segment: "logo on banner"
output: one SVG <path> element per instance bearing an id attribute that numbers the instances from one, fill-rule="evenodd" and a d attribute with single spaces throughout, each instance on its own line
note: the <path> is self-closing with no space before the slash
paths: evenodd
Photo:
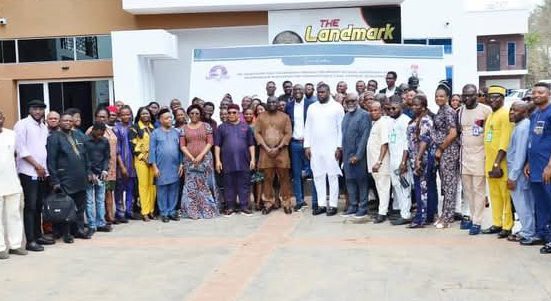
<path id="1" fill-rule="evenodd" d="M 208 74 L 206 78 L 208 80 L 218 80 L 229 79 L 228 72 L 225 66 L 221 65 L 215 65 L 210 69 Z"/>

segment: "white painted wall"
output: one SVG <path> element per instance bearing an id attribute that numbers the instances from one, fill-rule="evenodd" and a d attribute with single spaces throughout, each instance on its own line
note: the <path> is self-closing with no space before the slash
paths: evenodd
<path id="1" fill-rule="evenodd" d="M 429 38 L 452 38 L 452 45 L 453 49 L 451 55 L 445 55 L 445 64 L 454 68 L 454 79 L 453 88 L 454 92 L 460 92 L 464 85 L 469 83 L 478 84 L 476 43 L 477 36 L 488 35 L 518 34 L 526 33 L 528 29 L 528 17 L 529 13 L 528 4 L 518 0 L 445 0 L 405 0 L 402 4 L 402 39 Z M 425 91 L 430 95 L 433 91 Z"/>
<path id="2" fill-rule="evenodd" d="M 250 27 L 234 27 L 202 29 L 191 29 L 171 31 L 171 33 L 177 37 L 178 43 L 178 56 L 177 60 L 154 60 L 152 68 L 155 81 L 155 99 L 163 104 L 168 104 L 172 98 L 179 98 L 184 104 L 188 103 L 188 96 L 189 90 L 191 61 L 193 49 L 198 48 L 218 47 L 242 45 L 261 45 L 266 44 L 268 33 L 268 26 L 252 26 Z"/>

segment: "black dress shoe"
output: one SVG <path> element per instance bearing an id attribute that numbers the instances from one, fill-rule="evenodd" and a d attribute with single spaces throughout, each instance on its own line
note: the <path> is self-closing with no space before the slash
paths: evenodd
<path id="1" fill-rule="evenodd" d="M 113 228 L 111 226 L 105 225 L 107 226 L 98 227 L 97 230 L 99 232 L 111 232 Z"/>
<path id="2" fill-rule="evenodd" d="M 70 244 L 74 243 L 74 237 L 71 235 L 64 235 L 63 237 L 63 241 L 68 244 Z"/>
<path id="3" fill-rule="evenodd" d="M 51 245 L 55 244 L 55 241 L 50 239 L 48 239 L 44 237 L 38 237 L 40 238 L 36 239 L 36 243 L 42 245 Z"/>
<path id="4" fill-rule="evenodd" d="M 548 243 L 540 249 L 540 253 L 543 254 L 551 254 L 551 243 Z"/>
<path id="5" fill-rule="evenodd" d="M 397 219 L 392 221 L 391 222 L 392 225 L 405 225 L 411 223 L 411 219 L 405 219 L 401 217 Z"/>
<path id="6" fill-rule="evenodd" d="M 326 212 L 327 217 L 328 216 L 332 216 L 336 215 L 338 211 L 336 207 L 329 207 Z"/>
<path id="7" fill-rule="evenodd" d="M 170 215 L 169 218 L 174 221 L 180 221 L 180 217 L 176 214 L 172 214 L 174 215 Z"/>
<path id="8" fill-rule="evenodd" d="M 262 214 L 264 215 L 268 215 L 272 210 L 272 208 L 271 207 L 267 208 L 265 207 L 263 208 L 262 209 Z"/>
<path id="9" fill-rule="evenodd" d="M 124 218 L 120 218 L 120 219 L 115 220 L 119 223 L 125 224 L 129 222 L 128 219 Z"/>
<path id="10" fill-rule="evenodd" d="M 499 232 L 497 236 L 499 240 L 500 239 L 507 238 L 510 234 L 511 236 L 511 230 L 503 230 Z"/>
<path id="11" fill-rule="evenodd" d="M 542 245 L 544 244 L 544 240 L 540 238 L 536 237 L 534 238 L 522 238 L 519 243 L 522 245 L 527 246 L 538 245 Z"/>
<path id="12" fill-rule="evenodd" d="M 161 219 L 163 223 L 168 223 L 170 220 L 168 217 L 164 216 L 162 216 Z"/>
<path id="13" fill-rule="evenodd" d="M 75 238 L 82 239 L 91 239 L 91 237 L 88 232 L 80 231 L 78 231 L 74 236 Z"/>
<path id="14" fill-rule="evenodd" d="M 287 214 L 292 214 L 293 210 L 293 209 L 285 207 L 284 208 L 284 213 Z"/>
<path id="15" fill-rule="evenodd" d="M 501 232 L 502 231 L 502 227 L 494 226 L 492 224 L 492 226 L 488 228 L 483 230 L 482 233 L 483 234 L 496 234 Z"/>
<path id="16" fill-rule="evenodd" d="M 407 228 L 412 229 L 424 228 L 424 226 L 425 225 L 416 223 L 412 223 L 408 225 Z"/>
<path id="17" fill-rule="evenodd" d="M 326 207 L 320 207 L 313 209 L 312 214 L 315 216 L 320 215 L 327 212 L 327 211 Z"/>
<path id="18" fill-rule="evenodd" d="M 384 215 L 378 214 L 374 221 L 375 224 L 383 223 L 386 219 L 386 216 Z"/>
<path id="19" fill-rule="evenodd" d="M 40 245 L 33 241 L 34 242 L 27 243 L 26 246 L 26 250 L 35 252 L 39 252 L 44 251 L 44 247 Z"/>

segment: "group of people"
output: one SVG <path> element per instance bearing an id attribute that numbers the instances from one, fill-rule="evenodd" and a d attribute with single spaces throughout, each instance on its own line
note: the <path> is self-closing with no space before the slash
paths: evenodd
<path id="1" fill-rule="evenodd" d="M 344 191 L 346 202 L 342 216 L 383 223 L 388 219 L 394 225 L 405 225 L 412 229 L 433 225 L 438 229 L 448 228 L 456 220 L 472 235 L 489 234 L 525 245 L 543 245 L 540 253 L 551 253 L 551 114 L 549 85 L 541 83 L 534 85 L 531 101 L 516 102 L 509 108 L 504 106 L 505 88 L 496 85 L 479 92 L 474 84 L 464 85 L 461 95 L 452 93 L 450 86 L 443 80 L 433 94 L 438 112 L 430 112 L 427 95 L 420 90 L 417 78 L 411 77 L 405 85 L 396 86 L 397 73 L 390 71 L 386 77 L 386 87 L 378 91 L 377 81 L 357 81 L 354 92 L 348 92 L 346 82 L 339 82 L 333 95 L 327 83 L 294 84 L 289 81 L 282 82 L 283 94 L 276 96 L 277 85 L 271 80 L 266 85 L 266 101 L 257 96 L 243 97 L 239 107 L 227 93 L 219 103 L 220 123 L 213 119 L 216 105 L 196 97 L 185 110 L 178 99 L 171 100 L 169 108 L 153 102 L 135 111 L 120 101 L 111 106 L 97 108 L 92 126 L 83 132 L 79 110 L 70 109 L 60 114 L 52 111 L 45 116 L 46 105 L 40 99 L 28 102 L 29 116 L 16 123 L 13 131 L 3 128 L 4 116 L 0 113 L 0 206 L 0 235 L 0 258 L 5 259 L 11 254 L 25 255 L 29 251 L 42 251 L 60 237 L 66 243 L 72 243 L 75 238 L 90 239 L 96 231 L 110 232 L 114 224 L 127 223 L 129 219 L 176 221 L 182 218 L 203 219 L 236 214 L 251 215 L 254 209 L 266 215 L 281 207 L 287 215 L 307 208 L 304 185 L 310 185 L 312 215 L 337 215 L 340 190 Z M 76 203 L 76 222 L 48 225 L 41 216 L 44 197 L 52 193 L 65 193 Z M 483 212 L 488 198 L 492 208 L 492 227 L 481 230 Z M 518 214 L 521 226 L 520 232 L 512 233 L 514 211 Z M 376 199 L 377 209 L 369 211 L 370 198 Z M 22 201 L 24 210 L 22 217 L 19 210 Z"/>

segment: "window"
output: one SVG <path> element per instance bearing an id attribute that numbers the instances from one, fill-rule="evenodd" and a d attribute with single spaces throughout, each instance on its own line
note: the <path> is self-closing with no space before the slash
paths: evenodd
<path id="1" fill-rule="evenodd" d="M 112 57 L 111 46 L 111 36 L 88 36 L 86 37 L 76 37 L 76 46 L 77 60 L 103 59 L 108 59 Z"/>
<path id="2" fill-rule="evenodd" d="M 452 87 L 453 85 L 453 66 L 446 66 L 446 80 Z"/>
<path id="3" fill-rule="evenodd" d="M 15 40 L 0 40 L 0 63 L 15 63 L 16 61 L 15 44 Z"/>
<path id="4" fill-rule="evenodd" d="M 440 45 L 444 46 L 444 53 L 447 54 L 452 54 L 452 39 L 446 38 L 442 39 L 429 39 L 428 42 L 429 45 Z"/>
<path id="5" fill-rule="evenodd" d="M 508 64 L 509 66 L 513 66 L 516 65 L 516 43 L 514 42 L 508 42 L 507 45 L 507 50 Z"/>
<path id="6" fill-rule="evenodd" d="M 19 62 L 30 62 L 53 61 L 59 61 L 74 60 L 74 38 L 52 38 L 50 39 L 34 39 L 18 40 L 18 46 Z"/>
<path id="7" fill-rule="evenodd" d="M 477 43 L 477 52 L 484 52 L 484 44 L 482 43 Z"/>
<path id="8" fill-rule="evenodd" d="M 410 44 L 423 45 L 427 45 L 427 40 L 425 39 L 404 39 L 404 44 Z"/>

